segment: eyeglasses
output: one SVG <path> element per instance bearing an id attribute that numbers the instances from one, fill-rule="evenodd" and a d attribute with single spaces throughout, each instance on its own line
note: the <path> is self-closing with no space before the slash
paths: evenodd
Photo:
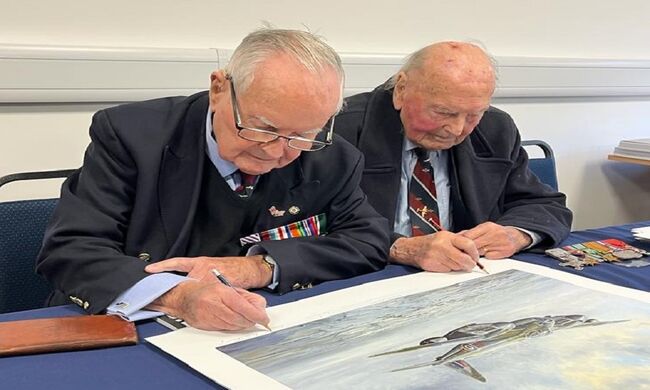
<path id="1" fill-rule="evenodd" d="M 313 139 L 297 136 L 284 136 L 272 131 L 243 126 L 242 123 L 234 85 L 232 78 L 229 74 L 227 77 L 231 84 L 231 103 L 233 110 L 233 114 L 238 136 L 247 140 L 262 143 L 269 143 L 281 138 L 286 139 L 289 147 L 295 149 L 303 151 L 318 151 L 332 144 L 334 124 L 334 116 L 331 118 L 329 128 L 326 134 L 325 141 L 321 141 Z"/>

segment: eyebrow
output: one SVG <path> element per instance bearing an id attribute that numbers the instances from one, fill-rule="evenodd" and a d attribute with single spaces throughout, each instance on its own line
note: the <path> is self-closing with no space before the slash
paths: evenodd
<path id="1" fill-rule="evenodd" d="M 277 130 L 280 128 L 274 124 L 264 116 L 253 116 L 253 118 L 257 119 L 264 123 L 266 125 L 273 128 L 273 129 Z M 318 133 L 324 130 L 322 129 L 324 128 L 316 128 L 307 130 L 295 134 L 307 134 Z"/>
<path id="2" fill-rule="evenodd" d="M 438 111 L 448 113 L 457 113 L 458 111 L 450 109 L 446 107 L 438 105 L 433 105 L 432 108 L 436 111 Z M 471 112 L 469 113 L 473 114 L 480 113 L 484 112 L 488 110 L 490 106 L 489 105 L 484 107 L 477 111 Z"/>
<path id="3" fill-rule="evenodd" d="M 278 127 L 269 120 L 263 116 L 254 116 L 254 118 L 258 119 L 264 123 L 266 125 L 277 129 Z"/>

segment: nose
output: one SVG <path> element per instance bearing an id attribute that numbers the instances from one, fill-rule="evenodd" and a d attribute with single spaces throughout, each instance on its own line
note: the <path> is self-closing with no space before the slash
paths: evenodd
<path id="1" fill-rule="evenodd" d="M 277 138 L 276 140 L 262 144 L 262 148 L 267 155 L 272 158 L 278 159 L 284 155 L 286 147 L 288 149 L 288 140 L 281 138 Z"/>
<path id="2" fill-rule="evenodd" d="M 447 131 L 455 136 L 461 135 L 465 127 L 466 123 L 466 117 L 463 115 L 459 115 L 449 119 L 449 121 L 445 127 Z"/>

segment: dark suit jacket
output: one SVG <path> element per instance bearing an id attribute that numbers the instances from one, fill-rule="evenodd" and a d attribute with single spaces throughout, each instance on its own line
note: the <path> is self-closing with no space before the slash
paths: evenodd
<path id="1" fill-rule="evenodd" d="M 207 92 L 188 97 L 167 98 L 115 107 L 95 113 L 90 130 L 91 142 L 86 152 L 83 166 L 63 184 L 61 198 L 46 233 L 36 269 L 56 288 L 53 304 L 74 301 L 93 313 L 103 310 L 120 294 L 148 275 L 143 269 L 148 264 L 137 257 L 144 252 L 154 261 L 185 255 L 200 192 L 205 155 L 205 123 L 208 107 Z M 269 172 L 268 184 L 273 190 L 268 204 L 261 207 L 254 233 L 287 224 L 321 213 L 326 213 L 328 235 L 259 243 L 276 261 L 279 267 L 279 293 L 327 280 L 345 278 L 380 269 L 384 266 L 389 243 L 389 230 L 386 220 L 373 210 L 359 186 L 364 159 L 356 149 L 338 137 L 332 146 L 316 152 L 303 152 L 299 158 L 286 167 Z M 285 210 L 297 205 L 301 211 L 296 215 L 272 216 L 268 209 L 272 205 Z"/>
<path id="2" fill-rule="evenodd" d="M 450 150 L 450 173 L 452 218 L 454 231 L 471 228 L 486 221 L 527 229 L 542 234 L 544 245 L 556 245 L 569 234 L 573 214 L 565 206 L 565 196 L 542 184 L 528 168 L 528 158 L 520 143 L 520 135 L 512 119 L 507 113 L 491 107 L 468 138 Z M 386 90 L 382 85 L 371 92 L 359 94 L 346 99 L 345 109 L 335 118 L 335 131 L 360 149 L 366 157 L 366 163 L 361 185 L 374 208 L 388 219 L 392 229 L 396 212 L 402 155 L 403 135 L 399 113 L 392 105 L 392 90 Z M 399 236 L 394 234 L 393 241 Z"/>

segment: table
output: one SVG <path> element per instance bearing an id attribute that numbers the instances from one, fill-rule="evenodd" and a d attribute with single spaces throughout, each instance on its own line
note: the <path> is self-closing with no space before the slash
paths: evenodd
<path id="1" fill-rule="evenodd" d="M 12 389 L 133 389 L 212 389 L 217 386 L 210 380 L 144 341 L 146 337 L 160 334 L 169 331 L 154 321 L 146 321 L 137 325 L 141 343 L 137 345 L 95 350 L 0 358 L 0 376 L 3 388 Z M 629 268 L 608 264 L 602 264 L 579 271 L 559 266 L 556 260 L 537 253 L 524 253 L 513 257 L 519 260 L 558 269 L 591 278 L 643 290 L 650 291 L 650 267 L 638 268 Z M 377 280 L 409 274 L 417 271 L 409 266 L 389 265 L 385 270 L 349 279 L 324 283 L 310 289 L 296 291 L 280 296 L 263 292 L 270 306 L 285 303 L 339 289 Z M 572 232 L 562 245 L 607 238 L 619 238 L 633 245 L 650 250 L 650 243 L 642 243 L 634 240 L 629 230 L 633 227 L 650 226 L 649 222 Z M 0 321 L 78 315 L 82 314 L 82 310 L 74 305 L 56 307 L 10 313 L 0 315 Z"/>

